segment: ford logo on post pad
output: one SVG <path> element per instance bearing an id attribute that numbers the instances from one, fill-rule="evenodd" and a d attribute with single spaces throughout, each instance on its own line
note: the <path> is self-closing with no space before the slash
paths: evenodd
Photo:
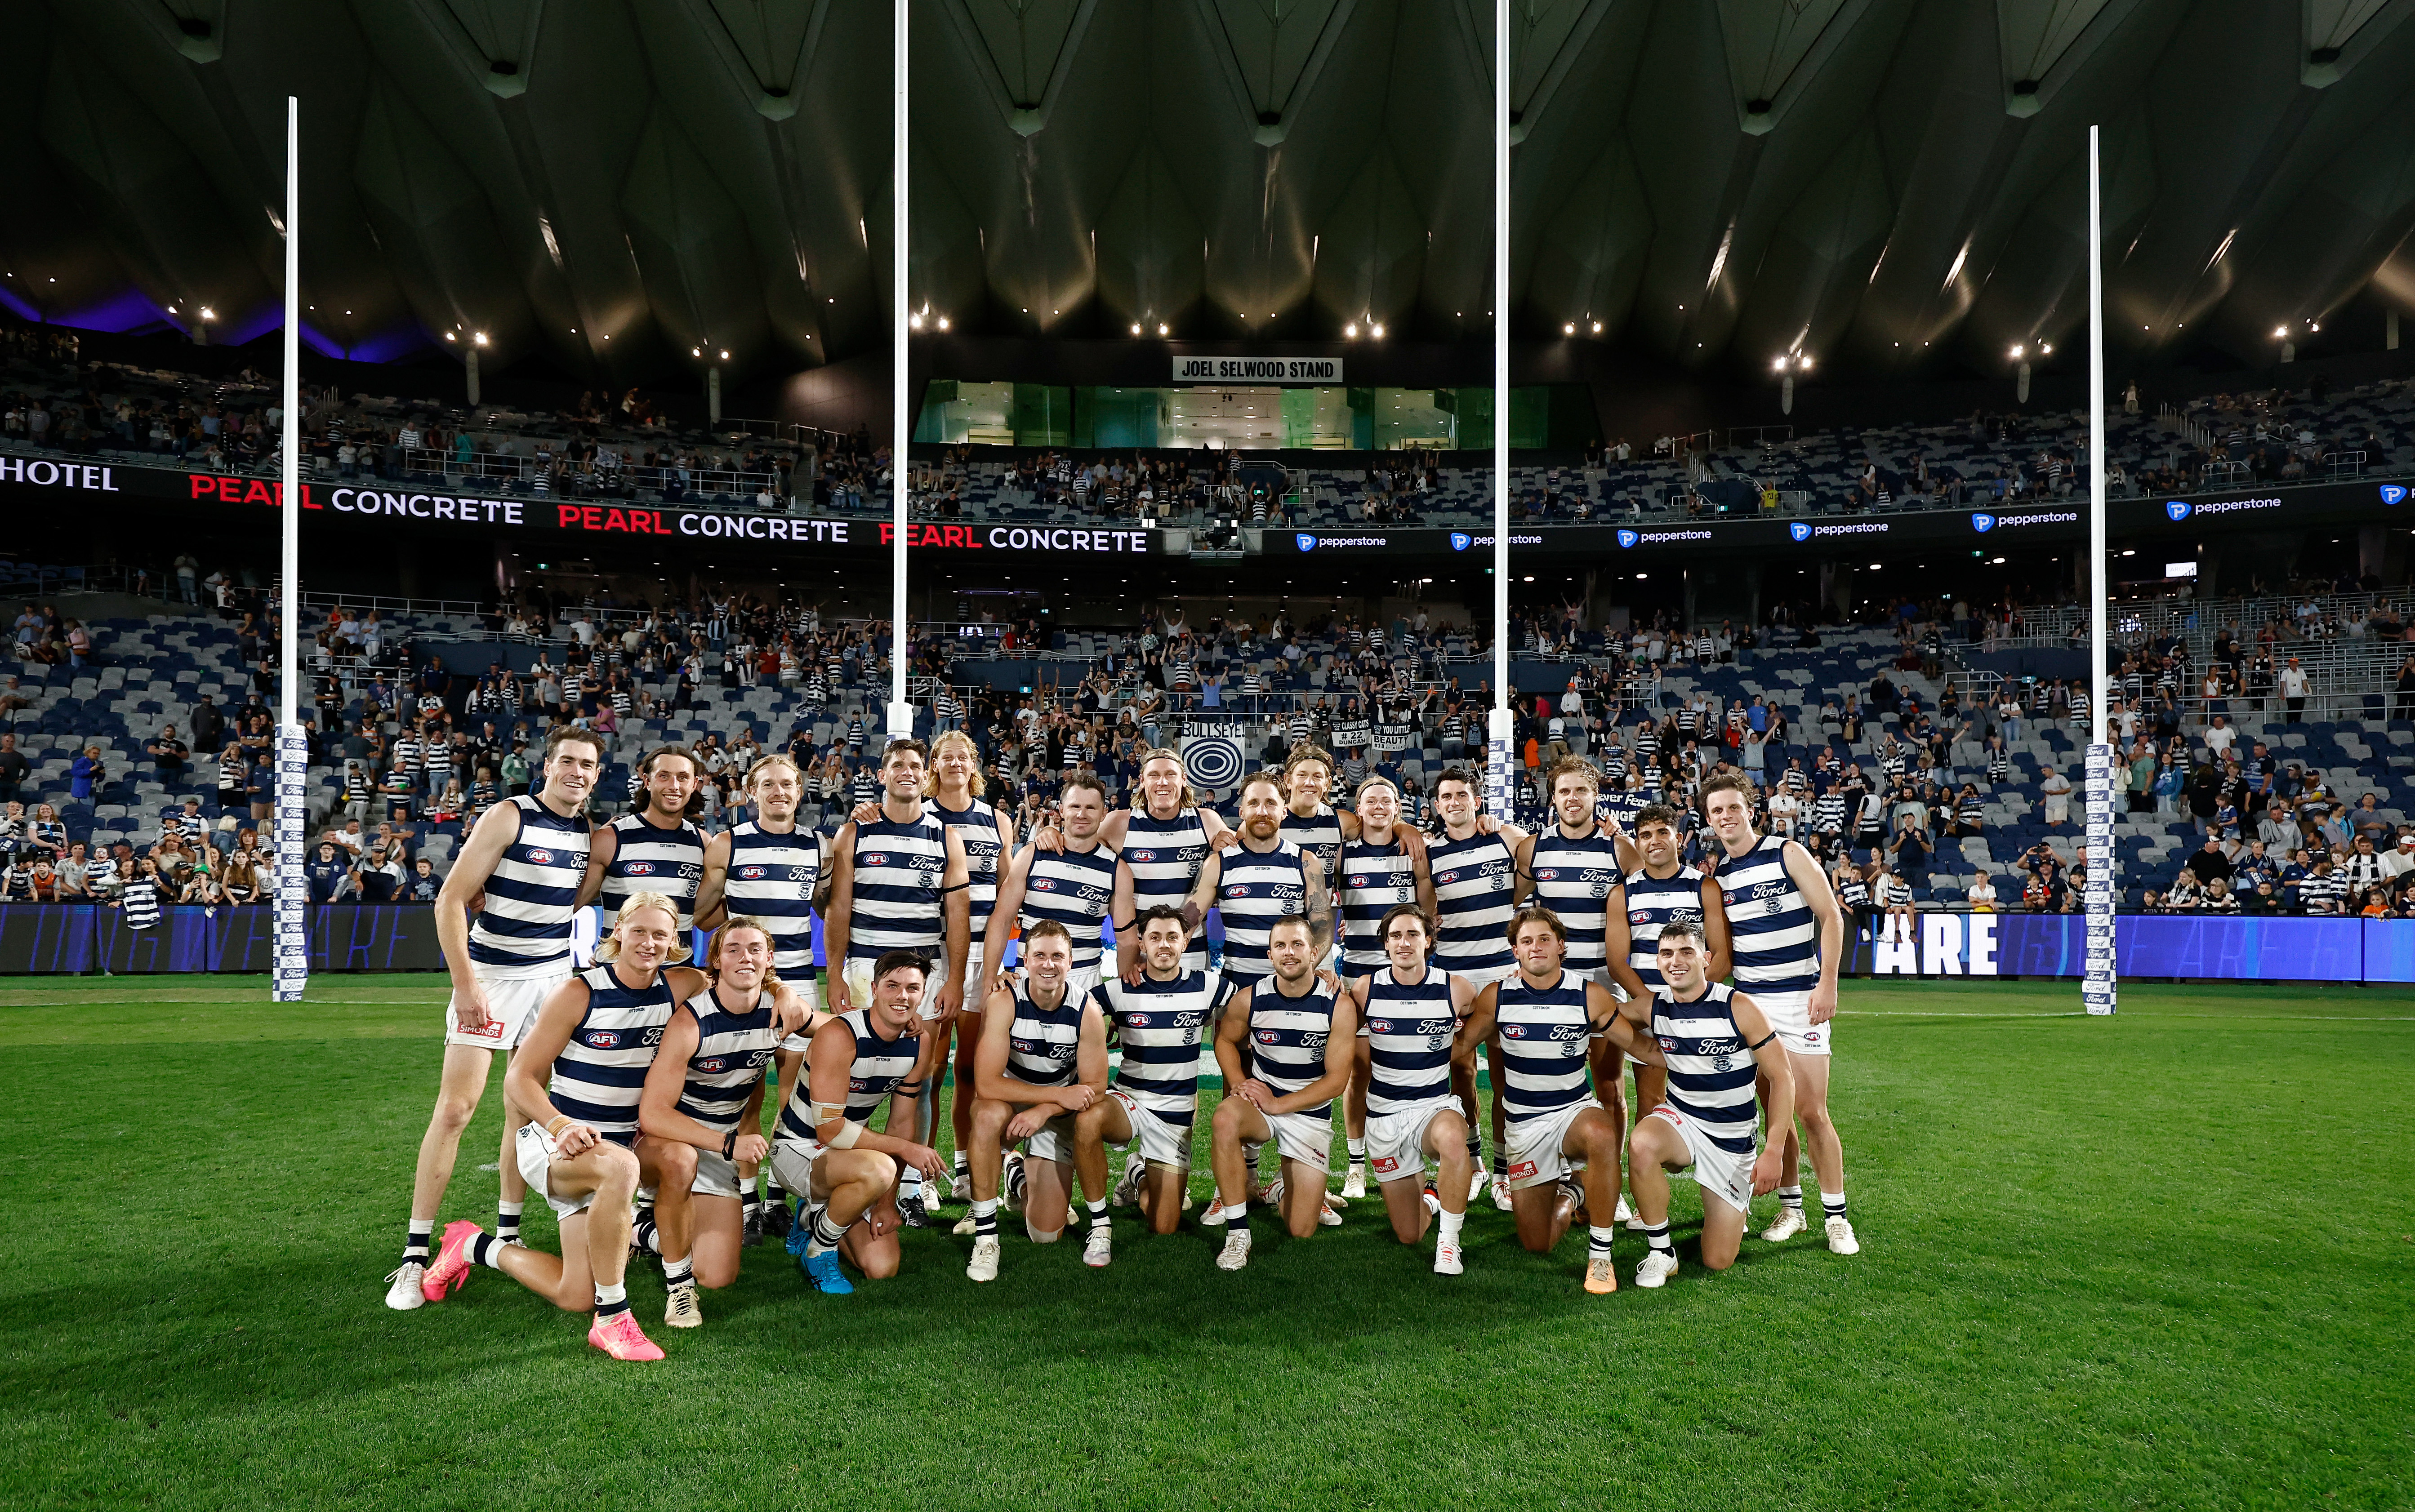
<path id="1" fill-rule="evenodd" d="M 1990 531 L 1996 522 L 1996 517 L 1990 514 L 1974 512 L 1971 516 L 1972 522 L 1975 531 L 1982 533 Z"/>

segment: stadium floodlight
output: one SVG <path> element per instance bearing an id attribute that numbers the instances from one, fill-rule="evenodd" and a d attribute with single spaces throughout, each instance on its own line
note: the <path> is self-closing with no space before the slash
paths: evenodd
<path id="1" fill-rule="evenodd" d="M 1167 322 L 1160 322 L 1157 328 L 1157 334 L 1162 337 L 1170 336 L 1170 327 Z"/>
<path id="2" fill-rule="evenodd" d="M 1598 320 L 1591 322 L 1591 330 L 1592 334 L 1598 335 L 1601 333 L 1602 329 L 1602 322 Z"/>
<path id="3" fill-rule="evenodd" d="M 1773 371 L 1783 373 L 1787 369 L 1788 360 L 1783 355 L 1773 360 Z"/>
<path id="4" fill-rule="evenodd" d="M 948 317 L 940 316 L 937 322 L 938 330 L 945 331 L 950 330 L 951 322 Z"/>
<path id="5" fill-rule="evenodd" d="M 1574 336 L 1576 328 L 1574 322 L 1564 322 L 1563 329 L 1564 336 Z"/>
<path id="6" fill-rule="evenodd" d="M 920 312 L 909 317 L 908 324 L 911 329 L 918 330 L 922 329 L 923 322 L 923 317 Z"/>
<path id="7" fill-rule="evenodd" d="M 1131 327 L 1131 334 L 1135 337 L 1140 337 L 1143 333 L 1143 328 L 1140 322 L 1133 322 Z"/>
<path id="8" fill-rule="evenodd" d="M 455 333 L 451 332 L 446 332 L 443 338 L 449 342 L 457 341 L 457 337 Z"/>
<path id="9" fill-rule="evenodd" d="M 1375 337 L 1380 338 L 1384 337 L 1386 333 L 1384 325 L 1380 323 L 1374 323 L 1370 328 L 1371 335 Z"/>
<path id="10" fill-rule="evenodd" d="M 2025 345 L 2017 344 L 2011 347 L 2009 353 L 2011 358 L 2018 360 L 2023 357 L 2026 352 Z"/>
<path id="11" fill-rule="evenodd" d="M 1343 334 L 1346 338 L 1356 338 L 1358 332 L 1358 328 L 1355 322 L 1345 323 Z"/>
<path id="12" fill-rule="evenodd" d="M 275 769 L 277 912 L 272 996 L 276 1002 L 296 1002 L 303 996 L 308 975 L 307 904 L 309 898 L 304 859 L 308 744 L 298 716 L 301 621 L 299 526 L 303 499 L 300 484 L 301 387 L 299 371 L 300 271 L 298 248 L 299 155 L 298 97 L 289 96 L 287 126 L 287 210 L 284 223 L 285 277 L 282 342 L 283 374 L 281 457 L 278 736 Z"/>

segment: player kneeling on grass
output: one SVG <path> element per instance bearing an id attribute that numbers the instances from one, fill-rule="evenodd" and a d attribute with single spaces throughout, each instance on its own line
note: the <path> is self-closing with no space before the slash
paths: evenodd
<path id="1" fill-rule="evenodd" d="M 1282 1214 L 1295 1239 L 1311 1235 L 1328 1213 L 1325 1185 L 1331 1161 L 1331 1102 L 1346 1086 L 1355 1056 L 1355 1010 L 1321 981 L 1317 970 L 1319 945 L 1309 919 L 1294 913 L 1273 923 L 1266 944 L 1272 974 L 1238 996 L 1219 1025 L 1214 1051 L 1226 1091 L 1211 1120 L 1211 1159 L 1228 1235 L 1215 1264 L 1227 1271 L 1245 1267 L 1251 1249 L 1247 1198 L 1258 1151 L 1268 1140 L 1278 1144 L 1283 1173 L 1264 1195 Z"/>
<path id="2" fill-rule="evenodd" d="M 664 1032 L 659 1054 L 648 1071 L 639 1104 L 639 1130 L 658 1145 L 662 1178 L 651 1212 L 641 1216 L 635 1231 L 638 1248 L 660 1255 L 668 1295 L 665 1322 L 678 1328 L 701 1325 L 696 1288 L 720 1289 L 735 1281 L 745 1239 L 742 1173 L 766 1158 L 770 1145 L 759 1130 L 765 1070 L 784 1035 L 803 1024 L 807 1010 L 793 991 L 772 974 L 773 941 L 763 922 L 742 915 L 727 921 L 712 936 L 706 956 L 711 986 L 680 1005 Z"/>
<path id="3" fill-rule="evenodd" d="M 929 970 L 923 956 L 908 951 L 890 951 L 871 962 L 868 1004 L 827 1018 L 812 1037 L 802 1074 L 783 1109 L 771 1156 L 783 1186 L 805 1203 L 809 1220 L 798 1223 L 787 1240 L 809 1282 L 819 1292 L 843 1295 L 854 1290 L 839 1264 L 842 1253 L 870 1279 L 892 1278 L 900 1265 L 896 1190 L 901 1171 L 910 1166 L 936 1181 L 944 1168 L 937 1150 L 902 1137 L 872 1131 L 863 1124 L 892 1093 L 908 1084 L 922 1050 L 919 1036 L 927 1025 L 920 1011 Z"/>
<path id="4" fill-rule="evenodd" d="M 1775 1190 L 1781 1177 L 1782 1137 L 1773 1137 L 1755 1158 L 1756 1074 L 1766 1071 L 1771 1090 L 1769 1129 L 1781 1131 L 1792 1127 L 1792 1078 L 1785 1049 L 1749 997 L 1706 979 L 1707 945 L 1702 925 L 1688 918 L 1662 926 L 1656 951 L 1663 986 L 1648 1000 L 1653 1036 L 1666 1061 L 1666 1097 L 1636 1124 L 1629 1149 L 1634 1200 L 1651 1248 L 1635 1275 L 1638 1286 L 1656 1289 L 1679 1268 L 1668 1223 L 1669 1172 L 1693 1166 L 1704 1204 L 1700 1252 L 1705 1268 L 1720 1271 L 1734 1263 L 1747 1223 L 1750 1198 Z"/>
<path id="5" fill-rule="evenodd" d="M 1060 922 L 1043 919 L 1028 927 L 1022 937 L 1023 972 L 1006 987 L 991 993 L 984 1007 L 976 1058 L 970 1170 L 975 1238 L 967 1275 L 977 1282 L 997 1277 L 1000 1248 L 997 1221 L 1002 1169 L 1001 1145 L 1022 1144 L 1028 1158 L 1016 1160 L 1013 1195 L 1023 1210 L 1028 1236 L 1036 1244 L 1055 1243 L 1068 1224 L 1074 1154 L 1075 1116 L 1095 1103 L 1104 1091 L 1108 1068 L 1102 1018 L 1087 994 L 1077 1000 L 1068 990 L 1074 958 L 1069 932 Z M 1104 1181 L 1095 1194 L 1103 1209 Z"/>
<path id="6" fill-rule="evenodd" d="M 1478 988 L 1430 965 L 1435 932 L 1420 906 L 1402 902 L 1384 914 L 1378 932 L 1388 964 L 1371 975 L 1355 978 L 1345 987 L 1346 999 L 1359 1019 L 1366 1058 L 1367 1152 L 1396 1235 L 1404 1245 L 1421 1242 L 1431 1214 L 1439 1214 L 1440 1229 L 1433 1267 L 1438 1274 L 1458 1275 L 1463 1270 L 1459 1238 L 1475 1167 L 1466 1141 L 1468 1126 L 1451 1085 L 1451 1058 L 1456 1038 Z M 1439 1160 L 1439 1183 L 1429 1189 L 1423 1175 L 1429 1155 Z"/>
<path id="7" fill-rule="evenodd" d="M 1142 963 L 1137 983 L 1110 973 L 1092 995 L 1123 1053 L 1112 1089 L 1075 1117 L 1074 1160 L 1091 1220 L 1083 1259 L 1088 1266 L 1105 1266 L 1113 1256 L 1108 1203 L 1095 1195 L 1107 1188 L 1107 1145 L 1130 1145 L 1122 1178 L 1112 1194 L 1118 1205 L 1136 1205 L 1156 1235 L 1175 1232 L 1184 1205 L 1195 1117 L 1198 1050 L 1231 991 L 1219 973 L 1183 969 L 1190 931 L 1180 909 L 1161 903 L 1140 910 L 1126 929 L 1135 931 Z"/>
<path id="8" fill-rule="evenodd" d="M 517 1137 L 518 1166 L 531 1189 L 543 1195 L 559 1218 L 561 1256 L 502 1241 L 465 1220 L 450 1224 L 423 1284 L 431 1302 L 465 1282 L 475 1265 L 494 1267 L 566 1310 L 594 1308 L 589 1343 L 622 1360 L 660 1360 L 663 1352 L 645 1337 L 629 1310 L 624 1282 L 630 1246 L 633 1195 L 641 1183 L 662 1181 L 662 1145 L 638 1133 L 638 1100 L 644 1079 L 678 1003 L 703 989 L 702 973 L 669 966 L 685 955 L 675 906 L 663 894 L 642 891 L 625 900 L 593 966 L 553 993 L 506 1070 L 505 1089 L 512 1107 L 526 1117 Z"/>
<path id="9" fill-rule="evenodd" d="M 1618 1134 L 1609 1113 L 1589 1095 L 1588 1043 L 1597 1033 L 1637 1060 L 1658 1066 L 1663 1056 L 1619 1014 L 1612 996 L 1599 982 L 1564 970 L 1565 927 L 1552 909 L 1530 905 L 1514 915 L 1506 933 L 1518 964 L 1517 973 L 1480 992 L 1453 1054 L 1471 1065 L 1478 1048 L 1492 1039 L 1498 1051 L 1496 1097 L 1504 1105 L 1512 1205 L 1519 1241 L 1528 1251 L 1549 1252 L 1581 1214 L 1591 1237 L 1584 1290 L 1598 1294 L 1616 1291 L 1612 1258 L 1620 1180 Z"/>

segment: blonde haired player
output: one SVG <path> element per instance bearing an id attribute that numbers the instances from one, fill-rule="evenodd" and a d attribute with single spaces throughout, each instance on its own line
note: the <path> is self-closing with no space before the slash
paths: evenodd
<path id="1" fill-rule="evenodd" d="M 697 924 L 712 930 L 735 914 L 753 920 L 765 936 L 772 953 L 770 966 L 809 1011 L 819 1010 L 813 963 L 813 914 L 827 902 L 830 875 L 819 838 L 798 828 L 797 813 L 804 794 L 804 777 L 794 760 L 784 753 L 761 756 L 748 771 L 744 784 L 756 816 L 706 841 L 702 876 L 696 898 Z M 743 1243 L 752 1246 L 766 1233 L 787 1234 L 789 1215 L 775 1173 L 769 1175 L 761 1201 L 755 1199 L 758 1162 L 740 1163 Z M 780 1086 L 794 1085 L 810 1036 L 810 1031 L 788 1034 L 774 1055 Z"/>
<path id="2" fill-rule="evenodd" d="M 675 966 L 686 956 L 676 903 L 660 893 L 641 892 L 628 897 L 591 966 L 555 991 L 506 1070 L 506 1096 L 528 1119 L 518 1130 L 517 1169 L 557 1213 L 562 1253 L 557 1256 L 502 1240 L 466 1220 L 451 1223 L 422 1283 L 427 1301 L 439 1301 L 464 1284 L 475 1265 L 494 1267 L 567 1311 L 593 1306 L 589 1343 L 620 1360 L 662 1359 L 630 1311 L 624 1281 L 632 1230 L 632 1200 L 639 1185 L 663 1180 L 662 1145 L 640 1134 L 638 1104 L 643 1080 L 678 1003 L 703 988 L 703 974 Z"/>

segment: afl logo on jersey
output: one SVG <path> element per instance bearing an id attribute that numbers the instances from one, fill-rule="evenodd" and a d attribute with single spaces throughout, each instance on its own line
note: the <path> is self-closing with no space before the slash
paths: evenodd
<path id="1" fill-rule="evenodd" d="M 706 1072 L 718 1072 L 726 1069 L 726 1061 L 721 1057 L 715 1057 L 696 1063 L 696 1070 Z"/>
<path id="2" fill-rule="evenodd" d="M 1235 900 L 1245 899 L 1250 895 L 1250 890 L 1247 884 L 1234 884 L 1224 889 L 1224 896 Z"/>
<path id="3" fill-rule="evenodd" d="M 1158 859 L 1157 854 L 1153 849 L 1130 849 L 1125 854 L 1130 861 L 1140 863 L 1153 862 Z"/>
<path id="4" fill-rule="evenodd" d="M 1030 885 L 1033 891 L 1047 892 L 1057 891 L 1058 884 L 1053 878 L 1042 877 L 1031 880 Z"/>
<path id="5" fill-rule="evenodd" d="M 883 853 L 866 853 L 860 860 L 860 863 L 866 866 L 883 866 L 889 863 L 889 858 Z"/>
<path id="6" fill-rule="evenodd" d="M 551 865 L 555 858 L 549 850 L 539 848 L 532 848 L 527 853 L 527 858 L 530 863 L 537 865 Z"/>
<path id="7" fill-rule="evenodd" d="M 1438 885 L 1448 885 L 1456 882 L 1459 878 L 1459 873 L 1455 870 L 1436 875 L 1435 880 Z"/>
<path id="8" fill-rule="evenodd" d="M 1393 1030 L 1390 1021 L 1384 1019 L 1371 1019 L 1367 1026 L 1372 1033 L 1382 1034 L 1388 1034 Z"/>
<path id="9" fill-rule="evenodd" d="M 868 1085 L 865 1079 L 860 1078 L 850 1078 L 849 1085 L 850 1091 L 862 1092 L 868 1089 Z"/>
<path id="10" fill-rule="evenodd" d="M 1348 880 L 1348 885 L 1354 888 L 1365 889 L 1373 885 L 1373 880 L 1371 876 L 1364 875 L 1352 875 Z"/>
<path id="11" fill-rule="evenodd" d="M 1650 922 L 1650 914 L 1648 910 L 1638 909 L 1630 912 L 1630 924 L 1634 926 L 1647 926 Z"/>
<path id="12" fill-rule="evenodd" d="M 591 1048 L 608 1050 L 617 1047 L 620 1042 L 620 1034 L 616 1031 L 592 1031 L 586 1038 L 586 1041 Z"/>
<path id="13" fill-rule="evenodd" d="M 1277 1043 L 1279 1040 L 1278 1032 L 1271 1029 L 1257 1031 L 1255 1037 L 1259 1042 L 1270 1045 Z"/>
<path id="14" fill-rule="evenodd" d="M 740 869 L 736 875 L 740 879 L 752 881 L 764 879 L 768 875 L 767 869 L 759 865 L 749 865 Z"/>
<path id="15" fill-rule="evenodd" d="M 1527 1038 L 1527 1031 L 1524 1025 L 1502 1025 L 1499 1031 L 1504 1038 L 1517 1040 Z"/>
<path id="16" fill-rule="evenodd" d="M 653 862 L 642 861 L 624 863 L 622 869 L 624 876 L 644 876 L 652 875 L 656 869 Z"/>
<path id="17" fill-rule="evenodd" d="M 1558 870 L 1546 868 L 1534 873 L 1535 879 L 1538 882 L 1549 882 L 1556 880 L 1559 875 Z"/>
<path id="18" fill-rule="evenodd" d="M 1126 1015 L 1125 1022 L 1128 1026 L 1134 1028 L 1145 1028 L 1150 1026 L 1152 1021 L 1149 1014 L 1143 1012 L 1137 1012 Z"/>

